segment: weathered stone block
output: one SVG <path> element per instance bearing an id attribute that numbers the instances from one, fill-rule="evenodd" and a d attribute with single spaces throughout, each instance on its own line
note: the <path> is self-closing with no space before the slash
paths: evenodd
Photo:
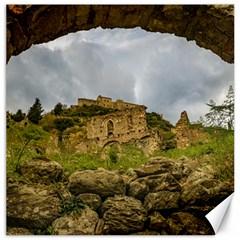
<path id="1" fill-rule="evenodd" d="M 105 225 L 109 227 L 110 233 L 115 234 L 128 234 L 134 232 L 140 231 L 144 228 L 144 224 L 147 219 L 147 213 L 142 204 L 141 201 L 135 199 L 131 197 L 123 196 L 114 196 L 116 197 L 111 197 L 106 200 L 102 205 L 100 212 L 105 223 Z"/>
<path id="2" fill-rule="evenodd" d="M 164 191 L 160 191 L 162 192 L 150 193 L 145 197 L 144 202 L 144 207 L 148 210 L 146 211 L 154 210 L 158 211 L 158 210 L 177 209 L 179 205 L 178 204 L 179 199 L 180 195 L 180 192 L 174 192 Z"/>
<path id="3" fill-rule="evenodd" d="M 94 235 L 95 228 L 99 218 L 97 213 L 89 208 L 84 208 L 78 212 L 74 211 L 69 214 L 59 218 L 55 220 L 52 224 L 52 234 L 55 235 Z"/>
<path id="4" fill-rule="evenodd" d="M 116 173 L 102 169 L 100 170 L 90 170 L 78 171 L 72 174 L 69 178 L 69 182 L 68 187 L 72 193 L 77 194 L 75 195 L 82 193 L 94 193 L 99 195 L 103 198 L 106 198 L 110 196 L 114 196 L 116 194 L 125 194 L 126 192 L 126 184 L 123 177 Z"/>
<path id="5" fill-rule="evenodd" d="M 205 220 L 196 218 L 194 215 L 188 213 L 182 212 L 172 213 L 167 219 L 167 222 L 171 230 L 171 234 L 174 235 L 209 235 L 214 234 L 214 233 L 210 224 L 207 224 Z"/>
<path id="6" fill-rule="evenodd" d="M 99 195 L 90 193 L 83 193 L 85 194 L 80 194 L 76 197 L 80 200 L 85 204 L 89 206 L 92 209 L 96 211 L 101 205 L 102 203 L 101 197 Z"/>
<path id="7" fill-rule="evenodd" d="M 34 182 L 46 182 L 51 181 L 49 182 L 57 181 L 61 179 L 63 173 L 63 169 L 61 165 L 58 163 L 54 161 L 52 161 L 46 158 L 33 158 L 35 159 L 30 159 L 27 161 L 22 165 L 21 165 L 19 170 L 21 175 L 27 179 Z"/>
<path id="8" fill-rule="evenodd" d="M 26 227 L 30 229 L 41 229 L 52 223 L 51 222 L 55 219 L 60 215 L 61 207 L 61 203 L 56 191 L 53 187 L 38 184 L 30 186 L 26 185 L 12 186 L 8 186 L 7 197 L 7 225 L 14 227 Z"/>

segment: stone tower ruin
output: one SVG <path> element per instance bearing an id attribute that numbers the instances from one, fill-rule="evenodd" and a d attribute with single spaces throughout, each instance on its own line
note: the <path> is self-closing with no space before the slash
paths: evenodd
<path id="1" fill-rule="evenodd" d="M 188 115 L 186 111 L 183 111 L 181 114 L 180 118 L 176 125 L 175 130 L 177 146 L 178 149 L 186 148 L 192 144 L 198 143 L 202 141 L 202 142 L 207 140 L 207 133 L 204 132 L 202 126 L 198 124 L 198 125 L 191 124 L 189 120 Z"/>

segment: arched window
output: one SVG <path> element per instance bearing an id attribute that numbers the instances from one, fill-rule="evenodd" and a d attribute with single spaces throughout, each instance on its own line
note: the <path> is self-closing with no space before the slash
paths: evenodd
<path id="1" fill-rule="evenodd" d="M 108 136 L 113 134 L 114 129 L 114 125 L 112 120 L 109 120 L 107 124 L 107 134 Z"/>

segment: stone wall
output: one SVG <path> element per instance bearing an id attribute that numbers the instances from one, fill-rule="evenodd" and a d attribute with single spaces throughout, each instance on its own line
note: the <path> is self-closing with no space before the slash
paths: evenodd
<path id="1" fill-rule="evenodd" d="M 117 111 L 117 112 L 101 116 L 92 117 L 88 123 L 87 127 L 88 131 L 87 136 L 89 138 L 99 138 L 99 140 L 104 140 L 110 138 L 118 139 L 123 142 L 128 142 L 131 138 L 135 138 L 139 139 L 146 135 L 148 131 L 147 127 L 146 118 L 146 113 L 144 108 L 138 107 L 140 108 L 129 109 L 122 111 Z"/>
<path id="2" fill-rule="evenodd" d="M 119 99 L 114 102 L 111 98 L 100 96 L 102 95 L 99 95 L 96 100 L 83 98 L 79 98 L 78 101 L 78 105 L 76 106 L 80 106 L 80 107 L 84 105 L 88 106 L 95 105 L 103 107 L 115 109 L 120 110 L 132 108 L 139 107 L 139 106 L 144 107 L 143 105 L 139 105 L 131 103 L 124 102 L 123 100 Z"/>
<path id="3" fill-rule="evenodd" d="M 119 143 L 119 144 L 131 142 L 131 143 L 135 143 L 144 149 L 148 154 L 154 152 L 152 151 L 158 150 L 162 139 L 158 131 L 150 130 L 148 129 L 146 121 L 146 112 L 144 106 L 138 106 L 138 107 L 122 110 L 121 110 L 101 116 L 95 116 L 89 119 L 86 127 L 87 133 L 85 138 L 79 138 L 78 143 L 75 148 L 77 152 L 84 152 L 95 149 L 99 147 L 101 148 L 104 147 L 110 143 L 115 142 Z"/>
<path id="4" fill-rule="evenodd" d="M 122 100 L 118 100 L 114 103 L 111 98 L 99 96 L 96 100 L 81 98 L 78 99 L 78 106 L 83 106 L 84 104 L 88 106 L 95 105 L 111 108 L 117 111 L 101 116 L 95 116 L 88 119 L 86 129 L 86 136 L 78 137 L 77 140 L 77 144 L 75 144 L 75 151 L 80 152 L 85 152 L 104 147 L 110 143 L 115 142 L 121 144 L 130 142 L 135 143 L 139 146 L 148 154 L 159 149 L 160 143 L 162 142 L 162 138 L 157 130 L 152 130 L 148 129 L 146 119 L 146 107 L 142 105 L 127 103 Z"/>
<path id="5" fill-rule="evenodd" d="M 197 45 L 208 49 L 217 54 L 224 60 L 230 63 L 234 62 L 234 5 L 85 5 L 7 5 L 7 30 L 6 34 L 7 46 L 7 62 L 12 55 L 17 55 L 33 45 L 50 41 L 69 33 L 83 30 L 87 30 L 98 27 L 107 28 L 131 28 L 140 27 L 146 31 L 166 33 L 173 33 L 177 36 L 184 37 L 188 40 L 195 40 Z"/>
<path id="6" fill-rule="evenodd" d="M 161 157 L 150 158 L 143 166 L 136 169 L 130 169 L 124 176 L 115 171 L 109 171 L 102 168 L 95 170 L 78 170 L 66 178 L 62 166 L 58 163 L 45 158 L 31 159 L 20 166 L 18 173 L 22 176 L 18 180 L 11 176 L 7 177 L 7 235 L 29 235 L 34 233 L 57 235 L 156 235 L 192 235 L 215 234 L 204 216 L 233 192 L 233 182 L 222 182 L 211 174 L 193 166 L 191 159 L 183 158 L 174 161 Z M 24 178 L 26 181 L 19 180 Z"/>
<path id="7" fill-rule="evenodd" d="M 176 136 L 177 148 L 184 148 L 191 145 L 192 144 L 198 143 L 202 141 L 206 141 L 207 139 L 207 133 L 204 132 L 202 126 L 198 125 L 195 126 L 190 124 L 190 122 L 186 111 L 182 112 L 179 120 L 176 125 L 175 132 Z"/>

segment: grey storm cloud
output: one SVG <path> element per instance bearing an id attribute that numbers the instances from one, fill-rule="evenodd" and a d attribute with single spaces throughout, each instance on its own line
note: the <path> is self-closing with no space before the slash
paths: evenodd
<path id="1" fill-rule="evenodd" d="M 176 123 L 182 110 L 187 110 L 191 120 L 196 120 L 208 110 L 205 103 L 212 99 L 216 101 L 222 101 L 227 92 L 229 86 L 234 84 L 234 65 L 225 63 L 217 56 L 208 50 L 196 46 L 195 42 L 188 42 L 183 38 L 179 38 L 169 34 L 149 33 L 138 28 L 126 30 L 115 29 L 111 30 L 103 30 L 99 28 L 88 31 L 83 31 L 65 36 L 49 43 L 35 46 L 15 57 L 11 58 L 8 64 L 6 74 L 7 82 L 6 108 L 12 112 L 16 112 L 19 108 L 26 112 L 33 103 L 36 97 L 40 98 L 45 110 L 49 111 L 59 102 L 69 105 L 76 104 L 77 98 L 81 97 L 94 99 L 99 95 L 111 97 L 115 100 L 119 99 L 140 104 L 147 106 L 149 111 L 161 112 L 171 122 Z"/>

